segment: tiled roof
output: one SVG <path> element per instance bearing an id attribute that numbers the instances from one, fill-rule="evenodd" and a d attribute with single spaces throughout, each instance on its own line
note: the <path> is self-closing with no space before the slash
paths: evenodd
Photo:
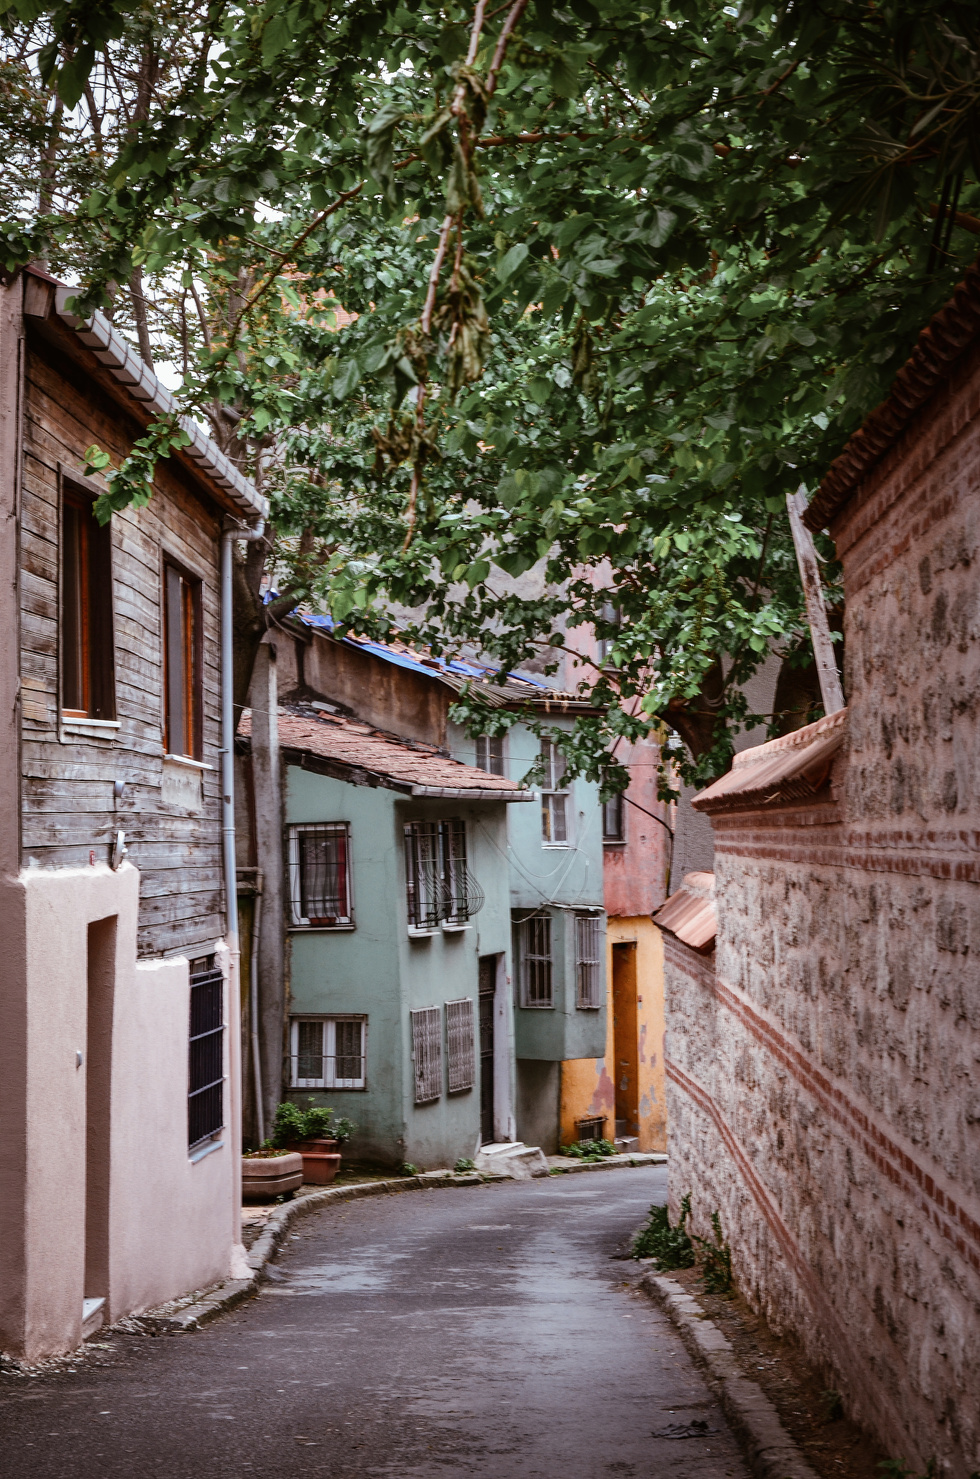
<path id="1" fill-rule="evenodd" d="M 845 741 L 847 710 L 842 709 L 792 733 L 736 754 L 730 771 L 695 797 L 692 802 L 695 809 L 708 813 L 772 803 L 806 799 L 816 794 L 827 781 L 834 758 Z"/>
<path id="2" fill-rule="evenodd" d="M 875 464 L 886 454 L 913 416 L 949 374 L 954 363 L 980 337 L 980 262 L 972 264 L 952 298 L 921 332 L 910 357 L 898 373 L 887 399 L 869 415 L 827 472 L 802 519 L 814 533 L 824 528 Z"/>
<path id="3" fill-rule="evenodd" d="M 680 889 L 669 897 L 653 917 L 654 922 L 674 935 L 686 945 L 703 953 L 713 948 L 717 929 L 717 913 L 714 894 L 715 878 L 713 872 L 696 872 L 685 875 Z"/>
<path id="4" fill-rule="evenodd" d="M 286 752 L 312 756 L 335 765 L 352 783 L 382 785 L 416 796 L 449 796 L 472 800 L 528 801 L 533 795 L 511 781 L 454 760 L 428 745 L 400 739 L 355 720 L 325 715 L 316 716 L 280 709 L 278 723 L 280 747 Z M 243 739 L 251 736 L 251 711 L 244 710 L 238 732 Z"/>

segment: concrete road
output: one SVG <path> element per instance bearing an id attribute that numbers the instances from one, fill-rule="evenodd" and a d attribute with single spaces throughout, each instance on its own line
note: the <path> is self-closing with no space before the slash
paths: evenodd
<path id="1" fill-rule="evenodd" d="M 0 1473 L 7 1479 L 143 1479 L 216 1479 L 289 1475 L 462 1479 L 654 1479 L 747 1479 L 747 1472 L 721 1413 L 665 1316 L 626 1281 L 636 1267 L 618 1259 L 652 1201 L 666 1198 L 665 1167 L 571 1175 L 532 1182 L 405 1194 L 343 1204 L 301 1220 L 260 1295 L 197 1334 L 165 1338 L 116 1335 L 103 1339 L 74 1373 L 0 1378 Z M 696 1424 L 698 1436 L 678 1436 Z"/>

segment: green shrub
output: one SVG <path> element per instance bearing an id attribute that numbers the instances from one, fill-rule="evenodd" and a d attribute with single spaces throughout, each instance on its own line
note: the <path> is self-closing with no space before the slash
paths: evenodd
<path id="1" fill-rule="evenodd" d="M 475 1170 L 475 1163 L 472 1159 L 464 1157 L 459 1157 L 455 1163 L 454 1168 L 455 1172 L 461 1174 L 467 1173 Z"/>
<path id="2" fill-rule="evenodd" d="M 561 1148 L 561 1154 L 593 1163 L 609 1156 L 617 1154 L 616 1148 L 614 1144 L 605 1139 L 581 1141 Z"/>
<path id="3" fill-rule="evenodd" d="M 337 1116 L 334 1108 L 317 1105 L 311 1095 L 306 1109 L 291 1101 L 281 1102 L 277 1108 L 272 1131 L 271 1144 L 279 1148 L 290 1142 L 319 1138 L 333 1139 L 343 1143 L 350 1139 L 357 1127 L 353 1121 L 343 1116 Z"/>
<path id="4" fill-rule="evenodd" d="M 731 1292 L 733 1284 L 732 1277 L 730 1246 L 723 1238 L 719 1214 L 717 1210 L 710 1215 L 713 1232 L 713 1241 L 695 1236 L 693 1240 L 698 1250 L 696 1256 L 701 1268 L 701 1274 L 705 1289 L 709 1292 L 720 1294 L 727 1294 Z"/>
<path id="5" fill-rule="evenodd" d="M 690 1194 L 682 1200 L 680 1221 L 676 1227 L 670 1227 L 668 1207 L 655 1205 L 651 1207 L 647 1225 L 635 1237 L 631 1251 L 634 1258 L 653 1258 L 660 1269 L 668 1270 L 692 1267 L 695 1262 L 695 1252 L 691 1241 L 685 1230 L 686 1221 L 690 1213 Z"/>
<path id="6" fill-rule="evenodd" d="M 415 1164 L 408 1162 L 402 1163 L 401 1174 L 405 1176 L 414 1176 L 419 1174 L 419 1169 Z"/>

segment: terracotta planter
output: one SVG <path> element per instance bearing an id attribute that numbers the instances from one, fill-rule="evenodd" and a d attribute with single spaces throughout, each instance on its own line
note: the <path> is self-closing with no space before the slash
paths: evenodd
<path id="1" fill-rule="evenodd" d="M 296 1152 L 279 1156 L 242 1159 L 242 1197 L 245 1202 L 274 1200 L 276 1196 L 291 1194 L 301 1187 L 304 1177 L 303 1157 Z"/>
<path id="2" fill-rule="evenodd" d="M 299 1142 L 291 1142 L 289 1148 L 299 1153 L 302 1158 L 302 1172 L 304 1184 L 326 1185 L 331 1183 L 340 1169 L 341 1155 L 335 1149 L 337 1141 L 329 1139 L 309 1139 Z"/>

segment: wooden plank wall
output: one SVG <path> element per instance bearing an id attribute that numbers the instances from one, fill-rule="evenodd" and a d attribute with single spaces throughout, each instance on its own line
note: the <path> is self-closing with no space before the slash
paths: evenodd
<path id="1" fill-rule="evenodd" d="M 59 463 L 82 470 L 84 450 L 96 441 L 118 461 L 141 431 L 100 387 L 41 340 L 30 334 L 26 377 L 22 512 L 22 865 L 88 865 L 91 849 L 104 861 L 117 828 L 125 831 L 129 858 L 141 872 L 139 953 L 145 955 L 206 945 L 224 933 L 220 832 L 219 511 L 178 466 L 160 464 L 154 497 L 146 507 L 112 516 L 112 536 L 116 717 L 122 722 L 116 739 L 58 738 L 58 607 Z M 165 552 L 202 578 L 204 729 L 203 760 L 203 812 L 162 804 L 163 737 L 162 560 Z M 113 801 L 113 782 L 127 782 L 123 801 Z"/>

